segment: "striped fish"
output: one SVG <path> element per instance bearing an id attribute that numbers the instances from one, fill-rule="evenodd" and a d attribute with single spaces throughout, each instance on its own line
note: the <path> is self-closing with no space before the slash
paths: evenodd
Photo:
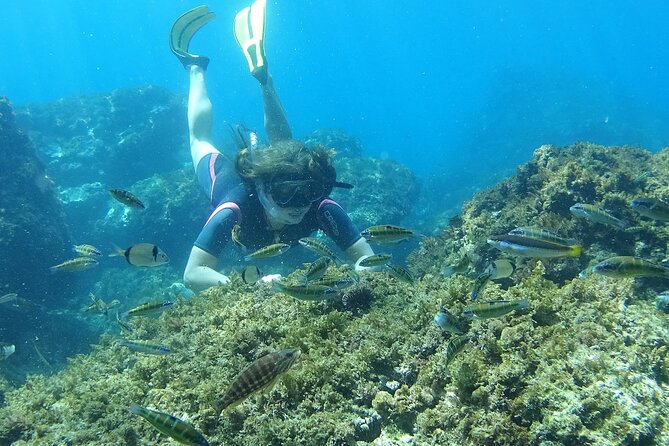
<path id="1" fill-rule="evenodd" d="M 249 261 L 253 259 L 263 259 L 277 256 L 282 254 L 286 252 L 290 247 L 290 245 L 283 243 L 277 243 L 262 248 L 250 254 L 245 256 L 245 260 Z"/>
<path id="2" fill-rule="evenodd" d="M 131 350 L 142 353 L 154 355 L 167 355 L 173 353 L 171 349 L 167 346 L 161 344 L 157 344 L 149 341 L 139 340 L 133 340 L 123 339 L 120 344 L 124 346 Z"/>
<path id="3" fill-rule="evenodd" d="M 378 225 L 369 227 L 362 231 L 360 235 L 369 241 L 384 244 L 394 244 L 402 241 L 414 235 L 414 230 L 392 225 Z"/>
<path id="4" fill-rule="evenodd" d="M 328 257 L 322 256 L 315 261 L 310 264 L 306 272 L 302 278 L 304 282 L 311 282 L 315 280 L 320 279 L 325 273 L 327 269 L 332 262 L 332 259 Z"/>
<path id="5" fill-rule="evenodd" d="M 193 445 L 208 446 L 209 444 L 202 434 L 190 424 L 170 414 L 165 413 L 149 409 L 133 404 L 130 409 L 133 414 L 141 416 L 149 422 L 155 428 L 162 433 L 170 437 L 180 443 L 187 445 Z"/>
<path id="6" fill-rule="evenodd" d="M 90 268 L 94 266 L 98 265 L 99 262 L 95 259 L 88 257 L 79 257 L 77 258 L 71 259 L 57 265 L 49 267 L 49 269 L 52 273 L 59 272 L 71 272 L 82 271 Z"/>
<path id="7" fill-rule="evenodd" d="M 306 248 L 322 256 L 325 256 L 330 258 L 337 264 L 341 263 L 341 261 L 330 247 L 325 243 L 317 239 L 310 237 L 306 237 L 299 239 L 299 243 Z"/>
<path id="8" fill-rule="evenodd" d="M 112 197 L 121 203 L 129 207 L 136 208 L 140 208 L 144 210 L 145 206 L 135 195 L 128 191 L 121 189 L 113 188 L 108 190 Z"/>
<path id="9" fill-rule="evenodd" d="M 100 250 L 93 246 L 88 244 L 73 245 L 72 250 L 81 256 L 88 257 L 95 257 L 103 255 Z"/>
<path id="10" fill-rule="evenodd" d="M 391 264 L 387 262 L 385 266 L 388 268 L 388 271 L 389 274 L 396 279 L 409 284 L 414 284 L 414 278 L 412 274 L 406 269 L 398 265 Z"/>
<path id="11" fill-rule="evenodd" d="M 299 349 L 295 348 L 289 348 L 276 352 L 270 353 L 256 360 L 248 367 L 237 376 L 224 395 L 216 404 L 216 411 L 219 415 L 223 410 L 234 407 L 242 402 L 251 395 L 266 388 L 270 389 L 282 374 L 286 373 L 296 361 L 299 357 L 301 353 Z"/>
<path id="12" fill-rule="evenodd" d="M 173 306 L 173 302 L 169 300 L 153 300 L 133 308 L 122 314 L 123 318 L 130 316 L 132 317 L 139 316 L 153 315 L 154 314 L 160 313 Z"/>
<path id="13" fill-rule="evenodd" d="M 381 253 L 381 254 L 370 255 L 359 262 L 359 265 L 363 267 L 372 267 L 386 264 L 391 260 L 392 256 L 389 254 L 385 254 Z"/>
<path id="14" fill-rule="evenodd" d="M 468 344 L 472 337 L 467 335 L 460 335 L 458 336 L 452 336 L 449 340 L 443 353 L 445 358 L 447 367 L 457 354 Z"/>

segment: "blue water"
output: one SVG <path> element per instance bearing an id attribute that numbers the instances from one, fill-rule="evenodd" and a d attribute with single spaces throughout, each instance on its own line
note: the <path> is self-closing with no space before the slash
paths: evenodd
<path id="1" fill-rule="evenodd" d="M 361 138 L 368 154 L 391 157 L 420 173 L 471 168 L 479 159 L 503 155 L 505 150 L 514 150 L 510 158 L 516 163 L 529 158 L 533 149 L 543 143 L 566 144 L 578 139 L 607 144 L 639 144 L 653 150 L 665 146 L 669 132 L 656 122 L 665 120 L 669 92 L 669 40 L 667 30 L 669 6 L 663 1 L 561 1 L 507 2 L 502 6 L 483 1 L 462 2 L 318 1 L 269 1 L 267 23 L 267 50 L 270 67 L 297 137 L 321 127 L 340 127 Z M 87 93 L 105 92 L 121 87 L 153 84 L 186 93 L 188 76 L 167 48 L 167 33 L 174 18 L 198 2 L 118 0 L 114 2 L 11 0 L 4 2 L 0 22 L 4 36 L 0 41 L 4 69 L 0 70 L 0 93 L 19 105 Z M 209 90 L 216 109 L 216 123 L 242 121 L 251 127 L 262 128 L 261 104 L 257 84 L 249 75 L 231 32 L 234 13 L 247 4 L 243 0 L 208 3 L 219 16 L 193 40 L 192 50 L 210 56 Z M 538 120 L 539 110 L 553 110 Z"/>

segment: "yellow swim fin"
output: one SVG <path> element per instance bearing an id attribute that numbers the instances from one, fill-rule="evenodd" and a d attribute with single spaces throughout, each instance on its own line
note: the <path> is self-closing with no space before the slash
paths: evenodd
<path id="1" fill-rule="evenodd" d="M 208 6 L 203 5 L 194 8 L 186 12 L 176 19 L 171 29 L 169 42 L 171 50 L 186 68 L 191 65 L 197 65 L 206 69 L 209 62 L 209 57 L 197 55 L 188 52 L 190 42 L 194 34 L 203 26 L 215 18 L 215 14 L 209 10 Z"/>
<path id="2" fill-rule="evenodd" d="M 266 0 L 256 0 L 252 5 L 243 9 L 236 14 L 233 29 L 235 37 L 247 61 L 251 74 L 259 80 L 261 84 L 265 84 L 267 80 L 267 64 L 264 47 L 266 7 Z"/>

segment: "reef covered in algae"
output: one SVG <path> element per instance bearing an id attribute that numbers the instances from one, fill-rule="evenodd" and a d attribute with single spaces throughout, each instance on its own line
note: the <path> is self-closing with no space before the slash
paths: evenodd
<path id="1" fill-rule="evenodd" d="M 603 256 L 631 253 L 654 260 L 665 255 L 667 233 L 663 225 L 639 219 L 625 206 L 633 195 L 663 196 L 667 151 L 654 154 L 640 150 L 579 144 L 562 149 L 546 146 L 536 150 L 534 159 L 518 169 L 517 175 L 477 195 L 465 205 L 461 219 L 450 223 L 442 236 L 424 239 L 409 265 L 422 276 L 412 285 L 396 281 L 384 273 L 363 273 L 361 283 L 334 300 L 306 303 L 272 291 L 268 285 L 246 285 L 235 275 L 230 285 L 212 288 L 192 298 L 178 298 L 175 307 L 155 319 L 134 318 L 131 339 L 149 339 L 171 346 L 173 355 L 149 356 L 121 347 L 118 335 L 104 334 L 91 354 L 74 357 L 66 369 L 52 377 L 32 376 L 23 387 L 7 393 L 0 414 L 0 444 L 89 444 L 114 445 L 158 444 L 165 438 L 128 410 L 133 402 L 175 415 L 195 425 L 212 444 L 401 445 L 516 445 L 612 444 L 661 445 L 669 443 L 667 420 L 669 373 L 667 345 L 669 323 L 651 299 L 660 280 L 611 279 L 590 274 L 580 279 L 577 272 Z M 465 322 L 470 341 L 447 365 L 446 348 L 450 336 L 431 323 L 435 312 L 445 307 L 458 316 L 469 303 L 473 272 L 500 255 L 485 243 L 486 236 L 529 225 L 539 225 L 581 240 L 585 253 L 578 259 L 520 262 L 515 275 L 501 284 L 489 283 L 482 299 L 528 299 L 531 307 L 498 318 Z M 217 418 L 213 407 L 239 372 L 264 353 L 289 347 L 301 348 L 302 358 L 269 392 L 253 397 Z M 577 201 L 602 204 L 629 220 L 633 231 L 620 231 L 571 217 L 567 208 Z M 470 274 L 441 275 L 441 266 L 462 256 L 463 248 L 471 254 Z"/>

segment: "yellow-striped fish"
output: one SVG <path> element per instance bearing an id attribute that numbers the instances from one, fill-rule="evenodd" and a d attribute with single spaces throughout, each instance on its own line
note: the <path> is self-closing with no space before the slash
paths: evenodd
<path id="1" fill-rule="evenodd" d="M 315 280 L 320 279 L 325 273 L 327 269 L 330 265 L 332 263 L 332 259 L 328 257 L 322 256 L 315 261 L 310 264 L 306 272 L 303 277 L 303 282 L 311 282 Z"/>
<path id="2" fill-rule="evenodd" d="M 165 413 L 149 409 L 133 404 L 130 409 L 133 414 L 141 416 L 145 419 L 155 428 L 162 433 L 172 438 L 178 442 L 187 445 L 209 446 L 209 444 L 202 434 L 190 424 L 170 414 Z"/>
<path id="3" fill-rule="evenodd" d="M 282 254 L 286 252 L 290 247 L 290 245 L 283 243 L 277 243 L 264 247 L 244 257 L 247 262 L 254 259 L 262 259 L 274 257 Z"/>
<path id="4" fill-rule="evenodd" d="M 245 253 L 247 252 L 247 248 L 240 240 L 241 231 L 241 227 L 239 224 L 235 224 L 231 232 L 231 239 L 234 245 Z"/>
<path id="5" fill-rule="evenodd" d="M 299 349 L 295 348 L 288 348 L 277 352 L 270 353 L 256 360 L 236 377 L 222 398 L 219 399 L 216 404 L 216 412 L 220 414 L 223 410 L 234 407 L 242 402 L 252 394 L 272 386 L 282 374 L 286 373 L 293 365 L 299 357 L 301 353 Z"/>
<path id="6" fill-rule="evenodd" d="M 52 273 L 59 272 L 71 272 L 82 271 L 98 265 L 99 262 L 95 259 L 88 257 L 79 257 L 77 258 L 71 259 L 57 265 L 49 267 L 49 269 Z"/>
<path id="7" fill-rule="evenodd" d="M 387 262 L 385 265 L 388 269 L 389 274 L 396 279 L 409 284 L 414 284 L 414 278 L 412 274 L 406 269 L 398 265 L 391 264 Z"/>
<path id="8" fill-rule="evenodd" d="M 310 237 L 306 237 L 299 239 L 299 243 L 306 248 L 322 256 L 330 257 L 336 264 L 341 263 L 337 256 L 331 248 L 325 243 L 317 239 Z"/>
<path id="9" fill-rule="evenodd" d="M 638 258 L 630 256 L 617 256 L 606 259 L 593 267 L 592 272 L 609 277 L 620 278 L 652 277 L 669 278 L 669 269 L 661 265 Z"/>
<path id="10" fill-rule="evenodd" d="M 96 248 L 95 246 L 87 244 L 82 244 L 78 245 L 73 245 L 72 249 L 76 253 L 81 256 L 88 257 L 97 257 L 102 255 L 101 251 Z"/>
<path id="11" fill-rule="evenodd" d="M 487 239 L 487 243 L 503 252 L 511 255 L 520 257 L 543 258 L 550 258 L 571 256 L 576 257 L 580 256 L 581 252 L 581 245 L 566 245 L 538 239 L 518 235 L 514 235 L 504 234 L 506 235 L 492 236 Z"/>
<path id="12" fill-rule="evenodd" d="M 131 317 L 153 315 L 160 313 L 172 307 L 175 304 L 169 300 L 152 300 L 129 310 L 127 312 L 123 313 L 122 318 Z"/>
<path id="13" fill-rule="evenodd" d="M 367 257 L 361 261 L 360 261 L 359 265 L 363 267 L 372 267 L 387 264 L 391 260 L 392 256 L 388 254 L 376 254 Z"/>
<path id="14" fill-rule="evenodd" d="M 329 299 L 337 295 L 339 291 L 335 288 L 322 285 L 314 285 L 310 284 L 304 285 L 288 285 L 277 280 L 273 281 L 273 289 L 300 300 L 304 300 L 313 301 Z"/>
<path id="15" fill-rule="evenodd" d="M 443 353 L 445 358 L 447 367 L 454 358 L 470 341 L 473 337 L 466 335 L 457 335 L 450 338 Z"/>
<path id="16" fill-rule="evenodd" d="M 529 301 L 526 299 L 512 301 L 510 300 L 501 300 L 485 302 L 465 308 L 462 315 L 469 319 L 485 319 L 499 317 L 516 310 L 527 308 L 530 306 Z"/>
<path id="17" fill-rule="evenodd" d="M 360 235 L 369 241 L 384 244 L 394 244 L 402 241 L 414 235 L 414 231 L 410 229 L 392 225 L 375 225 L 367 228 L 360 233 Z"/>
<path id="18" fill-rule="evenodd" d="M 616 227 L 624 230 L 627 225 L 626 223 L 612 215 L 606 210 L 593 205 L 581 203 L 576 203 L 569 208 L 571 212 L 574 216 L 587 219 L 594 222 Z"/>

